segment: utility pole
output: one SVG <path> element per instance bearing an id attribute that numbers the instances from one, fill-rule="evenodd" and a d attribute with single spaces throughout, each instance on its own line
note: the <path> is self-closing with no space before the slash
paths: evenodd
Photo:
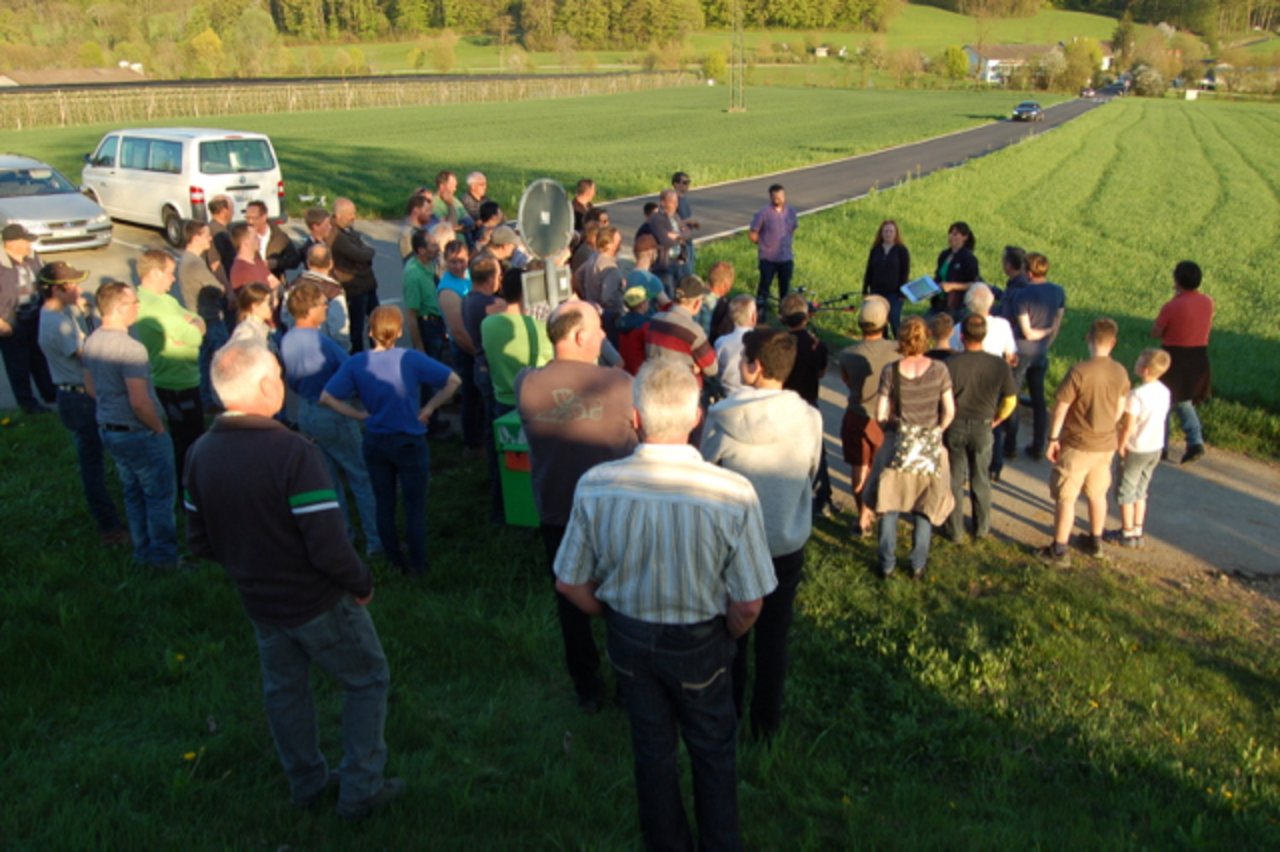
<path id="1" fill-rule="evenodd" d="M 733 11 L 733 35 L 730 64 L 730 101 L 729 112 L 745 112 L 745 75 L 746 65 L 742 0 L 734 0 Z"/>

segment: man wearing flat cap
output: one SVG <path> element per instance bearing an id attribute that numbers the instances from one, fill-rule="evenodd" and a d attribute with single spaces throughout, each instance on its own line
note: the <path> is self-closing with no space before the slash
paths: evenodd
<path id="1" fill-rule="evenodd" d="M 0 234 L 3 246 L 0 250 L 0 352 L 15 400 L 23 411 L 29 414 L 45 413 L 49 410 L 41 405 L 32 390 L 33 381 L 44 403 L 54 404 L 56 398 L 56 389 L 47 363 L 38 343 L 38 329 L 41 302 L 36 282 L 42 264 L 32 245 L 38 238 L 19 224 L 9 224 Z"/>
<path id="2" fill-rule="evenodd" d="M 73 436 L 83 490 L 103 543 L 110 545 L 128 543 L 129 537 L 121 522 L 120 515 L 108 491 L 103 447 L 96 419 L 96 401 L 87 392 L 84 382 L 84 365 L 81 358 L 85 340 L 92 330 L 90 317 L 82 307 L 80 285 L 88 278 L 86 273 L 60 261 L 43 266 L 38 275 L 39 288 L 44 299 L 38 322 L 38 341 L 57 387 L 57 412 L 63 425 Z"/>
<path id="3" fill-rule="evenodd" d="M 706 296 L 710 291 L 702 279 L 695 275 L 687 275 L 676 285 L 674 305 L 666 312 L 656 315 L 650 320 L 645 339 L 647 359 L 672 359 L 689 366 L 701 385 L 704 378 L 713 378 L 719 373 L 715 352 L 708 340 L 706 333 L 695 319 Z"/>

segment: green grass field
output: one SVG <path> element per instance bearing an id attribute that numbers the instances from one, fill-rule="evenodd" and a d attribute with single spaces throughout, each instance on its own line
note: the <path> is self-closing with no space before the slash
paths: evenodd
<path id="1" fill-rule="evenodd" d="M 409 191 L 433 181 L 436 171 L 447 167 L 463 174 L 477 168 L 489 175 L 491 195 L 514 217 L 520 193 L 530 180 L 547 175 L 571 185 L 584 175 L 597 179 L 601 198 L 627 197 L 667 185 L 675 167 L 689 171 L 701 183 L 751 175 L 838 158 L 977 125 L 1004 116 L 1017 95 L 1006 92 L 901 92 L 751 88 L 747 114 L 728 114 L 728 89 L 699 87 L 617 95 L 514 103 L 218 117 L 185 121 L 189 124 L 269 132 L 280 157 L 293 210 L 302 210 L 297 194 L 347 195 L 356 201 L 363 215 L 400 216 Z M 0 147 L 48 160 L 77 180 L 84 156 L 112 126 L 98 126 L 0 133 Z M 151 124 L 164 127 L 179 123 L 171 119 Z"/>
<path id="2" fill-rule="evenodd" d="M 460 464 L 457 444 L 435 444 L 429 514 L 433 575 L 417 584 L 379 572 L 372 610 L 392 667 L 388 770 L 410 782 L 407 798 L 363 825 L 345 826 L 327 809 L 311 815 L 293 811 L 261 709 L 256 646 L 237 600 L 218 567 L 174 577 L 142 573 L 123 554 L 100 549 L 85 517 L 69 438 L 52 419 L 15 418 L 0 429 L 0 460 L 10 498 L 0 502 L 0 522 L 9 532 L 0 605 L 1 844 L 8 849 L 635 849 L 639 840 L 627 723 L 619 709 L 583 717 L 572 700 L 539 542 L 534 532 L 486 526 L 483 463 Z M 844 523 L 822 522 L 809 549 L 807 578 L 800 591 L 783 732 L 770 748 L 749 742 L 740 751 L 742 827 L 747 848 L 773 850 L 872 848 L 1154 848 L 1267 849 L 1280 845 L 1279 656 L 1275 610 L 1204 578 L 1176 584 L 1081 560 L 1070 570 L 1046 570 L 1012 545 L 995 542 L 964 548 L 936 542 L 927 584 L 874 579 L 872 545 L 848 540 Z M 333 762 L 340 757 L 339 699 L 326 677 L 316 675 L 323 746 Z"/>
<path id="3" fill-rule="evenodd" d="M 931 273 L 950 222 L 962 218 L 974 229 L 983 276 L 1000 284 L 1000 252 L 1007 243 L 1042 252 L 1051 260 L 1050 278 L 1066 287 L 1068 309 L 1049 375 L 1054 384 L 1085 351 L 1083 336 L 1092 318 L 1106 314 L 1121 323 L 1120 359 L 1130 365 L 1141 349 L 1154 343 L 1147 335 L 1158 309 L 1171 295 L 1171 269 L 1179 259 L 1195 259 L 1207 271 L 1203 291 L 1215 297 L 1217 308 L 1211 349 L 1216 397 L 1205 409 L 1209 442 L 1280 459 L 1280 331 L 1273 319 L 1270 278 L 1275 262 L 1274 236 L 1280 229 L 1280 110 L 1277 106 L 1125 99 L 1089 113 L 1054 132 L 947 171 L 804 220 L 797 238 L 797 280 L 824 296 L 859 289 L 866 250 L 882 218 L 896 218 L 913 253 L 913 274 Z M 743 237 L 709 246 L 699 254 L 700 261 L 731 259 L 754 282 L 754 251 Z M 823 315 L 833 331 L 853 328 L 849 315 Z"/>
<path id="4" fill-rule="evenodd" d="M 1109 40 L 1117 24 L 1114 18 L 1079 12 L 1044 9 L 1031 17 L 992 20 L 985 34 L 986 43 L 1051 43 L 1081 37 Z M 929 6 L 907 4 L 891 23 L 883 38 L 888 49 L 911 47 L 933 55 L 950 46 L 979 41 L 976 25 L 971 17 Z M 376 42 L 348 45 L 292 46 L 287 48 L 299 69 L 318 58 L 323 63 L 332 63 L 335 52 L 359 48 L 373 73 L 402 73 L 414 70 L 409 63 L 409 52 L 417 42 Z M 837 48 L 844 46 L 852 50 L 876 34 L 860 31 L 748 30 L 744 36 L 748 50 L 783 42 L 803 45 L 807 37 L 813 36 Z M 600 71 L 639 63 L 645 51 L 603 50 L 578 52 L 575 64 L 563 69 L 560 55 L 554 52 L 533 52 L 528 55 L 536 71 L 581 70 L 588 57 Z M 500 69 L 498 48 L 488 37 L 464 37 L 456 44 L 454 73 L 491 73 Z M 686 43 L 692 59 L 717 49 L 729 55 L 732 38 L 730 32 L 709 30 L 692 34 Z M 420 71 L 433 71 L 429 63 Z M 838 64 L 834 58 L 822 64 Z"/>

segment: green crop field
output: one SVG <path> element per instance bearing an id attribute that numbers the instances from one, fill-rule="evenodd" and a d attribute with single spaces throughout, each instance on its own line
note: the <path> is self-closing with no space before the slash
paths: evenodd
<path id="1" fill-rule="evenodd" d="M 835 159 L 968 127 L 1004 116 L 1017 95 L 1006 92 L 893 92 L 752 88 L 748 93 L 749 112 L 729 115 L 727 89 L 698 87 L 618 95 L 515 103 L 214 117 L 181 123 L 270 133 L 280 157 L 293 209 L 302 209 L 297 194 L 347 195 L 356 201 L 364 215 L 399 216 L 409 191 L 430 181 L 442 167 L 463 173 L 478 168 L 489 176 L 491 194 L 513 215 L 521 192 L 530 179 L 549 176 L 571 184 L 584 175 L 597 179 L 602 199 L 632 196 L 665 186 L 676 167 L 688 170 L 699 184 Z M 83 156 L 111 126 L 0 133 L 0 147 L 48 160 L 74 177 L 79 175 Z M 167 120 L 151 124 L 168 127 L 178 122 Z"/>
<path id="2" fill-rule="evenodd" d="M 0 727 L 0 844 L 7 849 L 257 849 L 630 850 L 639 845 L 627 721 L 618 708 L 586 717 L 574 706 L 537 533 L 489 527 L 482 507 L 488 499 L 483 462 L 462 463 L 457 442 L 433 443 L 429 525 L 433 572 L 426 582 L 409 582 L 378 567 L 373 613 L 391 666 L 387 770 L 408 780 L 406 798 L 357 827 L 342 824 L 328 807 L 308 814 L 293 810 L 261 707 L 257 654 L 252 631 L 226 578 L 216 566 L 180 576 L 144 573 L 119 552 L 100 548 L 85 515 L 69 437 L 51 420 L 17 416 L 0 427 L 0 462 L 8 498 L 0 502 L 0 524 L 7 533 L 0 603 Z M 1046 570 L 1010 543 L 934 544 L 928 583 L 873 578 L 874 544 L 848 539 L 846 522 L 823 521 L 810 545 L 797 607 L 783 732 L 771 746 L 745 742 L 739 755 L 742 826 L 747 848 L 760 850 L 1118 848 L 1273 849 L 1280 845 L 1280 750 L 1277 738 L 1280 674 L 1275 608 L 1201 576 L 1177 583 L 1084 561 L 1071 570 Z M 334 766 L 340 755 L 340 700 L 327 676 L 315 675 L 322 744 Z"/>
<path id="3" fill-rule="evenodd" d="M 1203 290 L 1215 298 L 1217 307 L 1211 350 L 1216 398 L 1207 408 L 1209 440 L 1272 457 L 1280 457 L 1280 330 L 1273 317 L 1276 300 L 1272 283 L 1280 216 L 1280 106 L 1125 99 L 1092 112 L 1044 136 L 944 172 L 804 220 L 797 238 L 798 280 L 827 295 L 859 288 L 866 249 L 881 219 L 896 218 L 913 253 L 913 273 L 931 273 L 950 221 L 965 220 L 973 227 L 984 278 L 1001 284 L 999 253 L 1007 243 L 1042 252 L 1051 260 L 1050 278 L 1066 287 L 1069 308 L 1050 372 L 1054 382 L 1085 352 L 1082 338 L 1092 318 L 1109 314 L 1121 324 L 1120 358 L 1127 364 L 1152 341 L 1147 335 L 1159 307 L 1171 296 L 1171 269 L 1179 259 L 1195 259 L 1207 272 Z M 729 258 L 753 281 L 753 253 L 745 238 L 714 244 L 699 254 L 700 262 Z"/>

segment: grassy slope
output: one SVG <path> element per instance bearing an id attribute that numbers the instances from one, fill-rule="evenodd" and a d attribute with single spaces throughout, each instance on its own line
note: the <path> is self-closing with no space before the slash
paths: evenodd
<path id="1" fill-rule="evenodd" d="M 1046 9 L 1031 17 L 994 20 L 986 37 L 990 43 L 1049 43 L 1078 36 L 1105 40 L 1110 38 L 1115 26 L 1115 19 L 1092 14 Z M 890 48 L 913 47 L 935 55 L 951 44 L 959 45 L 977 40 L 977 33 L 973 18 L 933 7 L 907 4 L 892 22 L 884 38 Z M 745 37 L 748 49 L 777 42 L 802 43 L 808 34 L 818 35 L 832 45 L 853 48 L 875 34 L 857 31 L 750 30 Z M 408 54 L 415 42 L 382 42 L 354 45 L 364 53 L 366 61 L 375 73 L 395 73 L 409 71 Z M 455 48 L 456 63 L 455 72 L 490 72 L 498 67 L 498 48 L 463 38 Z M 688 43 L 691 51 L 700 56 L 714 48 L 728 53 L 731 41 L 729 32 L 705 31 L 691 35 Z M 636 61 L 643 51 L 590 51 L 601 68 Z M 326 45 L 314 48 L 295 46 L 288 49 L 300 65 L 308 54 L 317 53 L 329 62 L 338 49 L 350 50 L 352 46 Z M 529 54 L 535 67 L 544 70 L 558 70 L 562 60 L 554 51 Z"/>
<path id="2" fill-rule="evenodd" d="M 727 114 L 728 90 L 698 87 L 620 95 L 512 103 L 216 117 L 186 123 L 270 132 L 281 159 L 293 206 L 299 193 L 351 196 L 365 213 L 398 217 L 409 189 L 432 181 L 438 169 L 483 170 L 490 178 L 490 192 L 514 216 L 521 189 L 533 178 L 550 176 L 570 184 L 586 174 L 597 179 L 602 197 L 624 197 L 666 185 L 675 159 L 701 183 L 819 162 L 977 125 L 1005 114 L 1012 96 L 1006 92 L 947 92 L 819 91 L 755 88 L 750 92 L 751 114 Z M 83 157 L 112 126 L 98 126 L 0 133 L 0 150 L 16 150 L 51 161 L 74 179 L 79 175 Z M 679 128 L 677 152 L 673 153 L 673 128 Z M 172 119 L 152 124 L 173 125 Z"/>
<path id="3" fill-rule="evenodd" d="M 22 550 L 7 547 L 0 610 L 0 716 L 7 746 L 0 754 L 0 835 L 8 848 L 252 848 L 631 849 L 638 839 L 627 727 L 619 711 L 584 718 L 573 707 L 536 535 L 522 530 L 494 531 L 483 523 L 483 466 L 459 466 L 457 445 L 434 445 L 430 513 L 434 574 L 424 586 L 381 575 L 373 610 L 392 668 L 388 768 L 411 783 L 407 800 L 364 826 L 344 827 L 328 812 L 305 816 L 291 809 L 260 706 L 255 645 L 234 595 L 218 568 L 178 577 L 142 575 L 124 556 L 99 549 L 84 522 L 69 439 L 52 421 L 16 418 L 0 435 L 6 491 L 30 496 L 0 503 L 0 527 L 22 531 Z M 847 540 L 842 525 L 824 521 L 815 537 L 799 599 L 784 733 L 771 749 L 749 744 L 740 752 L 742 824 L 749 849 L 898 848 L 1275 848 L 1280 842 L 1280 759 L 1276 731 L 1280 694 L 1274 620 L 1256 624 L 1238 608 L 1239 595 L 1210 594 L 1090 565 L 1050 572 L 999 542 L 967 550 L 937 543 L 927 584 L 872 579 L 872 546 Z M 339 701 L 326 677 L 316 676 L 323 747 L 337 758 Z"/>
<path id="4" fill-rule="evenodd" d="M 1127 364 L 1151 341 L 1147 336 L 1152 318 L 1170 294 L 1171 265 L 1186 256 L 1197 260 L 1207 272 L 1204 289 L 1218 302 L 1212 349 L 1216 398 L 1206 410 L 1210 441 L 1280 458 L 1280 336 L 1269 310 L 1275 234 L 1280 228 L 1280 151 L 1273 143 L 1280 131 L 1280 109 L 1273 106 L 1128 100 L 1096 110 L 1044 137 L 806 220 L 797 238 L 798 280 L 826 296 L 858 288 L 865 248 L 882 218 L 896 218 L 913 251 L 914 273 L 930 272 L 950 221 L 965 219 L 973 227 L 984 274 L 998 282 L 1000 249 L 1009 243 L 1044 252 L 1052 262 L 1051 276 L 1068 290 L 1068 312 L 1049 375 L 1056 383 L 1071 362 L 1084 356 L 1083 336 L 1092 318 L 1107 313 L 1121 322 L 1119 358 Z M 740 269 L 754 269 L 753 250 L 743 238 L 708 247 L 698 255 L 708 263 L 723 257 L 734 261 Z M 824 322 L 836 328 L 840 318 L 825 315 Z"/>

